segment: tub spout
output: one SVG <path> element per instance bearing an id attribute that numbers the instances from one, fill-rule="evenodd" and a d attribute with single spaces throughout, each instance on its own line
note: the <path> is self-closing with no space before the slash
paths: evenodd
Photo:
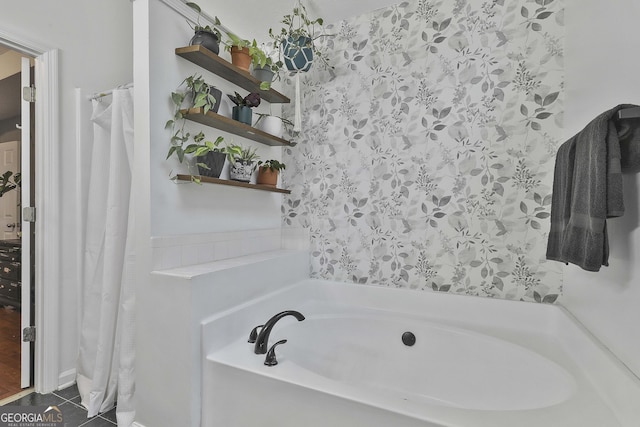
<path id="1" fill-rule="evenodd" d="M 268 340 L 272 329 L 277 322 L 284 317 L 289 316 L 294 316 L 298 321 L 302 321 L 306 318 L 302 314 L 296 311 L 292 310 L 288 310 L 277 314 L 267 321 L 264 326 L 260 331 L 258 335 L 255 343 L 254 352 L 256 354 L 263 354 L 267 353 L 268 345 Z"/>

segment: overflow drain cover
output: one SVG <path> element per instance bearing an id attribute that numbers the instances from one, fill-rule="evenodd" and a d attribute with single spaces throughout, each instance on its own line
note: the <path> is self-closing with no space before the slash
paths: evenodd
<path id="1" fill-rule="evenodd" d="M 416 343 L 416 339 L 415 335 L 411 332 L 404 332 L 402 336 L 402 342 L 407 346 L 412 346 Z"/>

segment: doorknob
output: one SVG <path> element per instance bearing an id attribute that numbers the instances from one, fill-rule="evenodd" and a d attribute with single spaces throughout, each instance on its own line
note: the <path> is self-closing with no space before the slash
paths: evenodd
<path id="1" fill-rule="evenodd" d="M 10 223 L 12 224 L 6 224 L 6 227 L 12 229 L 13 229 L 17 226 L 16 225 L 15 223 Z"/>

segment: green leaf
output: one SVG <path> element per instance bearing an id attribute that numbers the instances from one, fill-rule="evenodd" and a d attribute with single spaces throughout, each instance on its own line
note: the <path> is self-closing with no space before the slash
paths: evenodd
<path id="1" fill-rule="evenodd" d="M 528 116 L 528 108 L 523 104 L 521 104 L 520 111 L 522 115 L 527 116 Z"/>
<path id="2" fill-rule="evenodd" d="M 180 93 L 172 92 L 171 94 L 172 100 L 176 106 L 180 106 L 182 103 L 185 97 L 185 95 Z"/>
<path id="3" fill-rule="evenodd" d="M 521 9 L 521 14 L 524 18 L 528 18 L 529 14 L 528 10 L 527 8 L 523 6 Z"/>
<path id="4" fill-rule="evenodd" d="M 536 19 L 545 19 L 549 17 L 549 16 L 553 14 L 553 12 L 542 12 L 536 16 Z"/>
<path id="5" fill-rule="evenodd" d="M 201 9 L 199 5 L 193 2 L 186 2 L 186 5 L 190 7 L 199 13 L 201 13 Z"/>

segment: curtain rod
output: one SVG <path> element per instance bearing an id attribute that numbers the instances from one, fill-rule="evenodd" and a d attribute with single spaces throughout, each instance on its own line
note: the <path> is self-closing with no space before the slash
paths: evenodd
<path id="1" fill-rule="evenodd" d="M 133 87 L 133 83 L 130 83 L 118 86 L 115 88 L 104 92 L 100 92 L 96 93 L 87 99 L 92 100 L 93 100 L 101 98 L 105 96 L 111 95 L 113 92 L 113 90 L 120 89 L 127 89 Z"/>

